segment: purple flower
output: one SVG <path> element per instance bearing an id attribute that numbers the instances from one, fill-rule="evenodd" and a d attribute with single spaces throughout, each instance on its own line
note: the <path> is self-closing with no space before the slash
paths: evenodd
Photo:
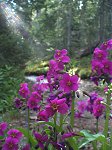
<path id="1" fill-rule="evenodd" d="M 103 113 L 105 109 L 105 106 L 101 104 L 97 105 L 94 105 L 93 108 L 93 115 L 97 118 L 99 118 Z"/>
<path id="2" fill-rule="evenodd" d="M 8 136 L 8 137 L 13 138 L 19 141 L 21 139 L 22 135 L 22 134 L 19 130 L 15 129 L 11 129 L 7 132 Z"/>
<path id="3" fill-rule="evenodd" d="M 5 143 L 3 146 L 3 150 L 18 150 L 18 140 L 14 138 L 8 137 L 10 138 L 6 138 Z"/>
<path id="4" fill-rule="evenodd" d="M 60 82 L 60 89 L 64 90 L 64 92 L 66 92 L 77 91 L 78 89 L 78 76 L 76 75 L 71 76 L 67 73 L 65 74 L 64 74 L 61 81 Z"/>
<path id="5" fill-rule="evenodd" d="M 87 102 L 83 100 L 84 101 L 80 100 L 82 101 L 78 101 L 77 104 L 77 109 L 80 113 L 84 113 L 84 111 L 85 111 L 87 106 Z"/>
<path id="6" fill-rule="evenodd" d="M 30 97 L 27 102 L 27 106 L 31 109 L 33 109 L 37 108 L 38 103 L 38 99 L 33 98 L 35 97 Z"/>
<path id="7" fill-rule="evenodd" d="M 58 63 L 54 60 L 50 60 L 49 63 L 49 70 L 52 72 L 58 71 L 59 70 L 58 65 Z"/>
<path id="8" fill-rule="evenodd" d="M 86 106 L 87 111 L 91 113 L 92 115 L 93 111 L 93 105 L 90 100 L 89 98 L 87 101 L 87 108 Z"/>
<path id="9" fill-rule="evenodd" d="M 100 105 L 103 100 L 103 98 L 101 97 L 99 97 L 95 99 L 94 104 L 95 105 Z"/>
<path id="10" fill-rule="evenodd" d="M 100 47 L 100 49 L 104 50 L 108 50 L 112 49 L 112 39 L 111 39 L 108 41 L 103 43 Z"/>
<path id="11" fill-rule="evenodd" d="M 2 122 L 1 124 L 0 122 L 0 136 L 3 136 L 4 134 L 5 129 L 6 130 L 8 125 L 7 124 L 6 122 Z"/>
<path id="12" fill-rule="evenodd" d="M 107 60 L 103 60 L 102 65 L 103 63 L 103 73 L 107 74 L 112 75 L 112 61 Z"/>
<path id="13" fill-rule="evenodd" d="M 61 49 L 63 50 L 56 50 L 54 56 L 55 59 L 57 59 L 63 56 L 67 55 L 67 50 L 65 49 Z"/>
<path id="14" fill-rule="evenodd" d="M 35 99 L 39 102 L 40 102 L 42 98 L 40 93 L 36 91 L 32 92 L 32 93 L 30 97 L 31 98 Z"/>
<path id="15" fill-rule="evenodd" d="M 38 76 L 36 79 L 37 82 L 39 82 L 44 79 L 44 75 L 40 75 L 42 76 Z"/>
<path id="16" fill-rule="evenodd" d="M 92 80 L 90 81 L 92 81 L 98 86 L 99 77 L 97 76 L 93 76 L 89 78 Z"/>
<path id="17" fill-rule="evenodd" d="M 73 117 L 80 118 L 82 117 L 82 113 L 77 111 L 76 113 L 75 111 L 75 116 Z"/>
<path id="18" fill-rule="evenodd" d="M 95 60 L 95 59 L 93 60 L 92 61 L 92 70 L 95 74 L 100 75 L 102 74 L 103 64 L 100 62 Z"/>
<path id="19" fill-rule="evenodd" d="M 34 135 L 35 137 L 38 142 L 38 146 L 43 150 L 44 150 L 44 143 L 48 140 L 48 136 L 46 135 L 42 135 L 35 131 L 34 130 Z"/>
<path id="20" fill-rule="evenodd" d="M 64 139 L 69 138 L 75 136 L 77 136 L 77 134 L 73 132 L 68 132 L 70 133 L 64 133 L 62 136 L 63 141 Z"/>
<path id="21" fill-rule="evenodd" d="M 28 84 L 26 83 L 21 83 L 19 92 L 20 96 L 24 97 L 22 98 L 27 98 L 30 93 L 28 86 Z"/>
<path id="22" fill-rule="evenodd" d="M 98 95 L 96 92 L 92 92 L 90 95 L 90 103 L 93 104 L 96 99 L 97 99 Z"/>
<path id="23" fill-rule="evenodd" d="M 70 62 L 70 58 L 67 56 L 64 56 L 60 57 L 58 61 L 60 62 L 60 61 L 64 63 L 69 63 Z"/>
<path id="24" fill-rule="evenodd" d="M 107 58 L 108 53 L 105 51 L 98 49 L 100 48 L 95 48 L 94 53 L 94 59 L 98 59 L 96 60 L 101 61 Z"/>
<path id="25" fill-rule="evenodd" d="M 40 86 L 41 91 L 45 92 L 46 91 L 49 89 L 48 83 L 41 83 Z"/>
<path id="26" fill-rule="evenodd" d="M 67 100 L 65 98 L 61 99 L 56 99 L 58 98 L 55 99 L 51 101 L 50 102 L 46 107 L 46 111 L 49 117 L 53 116 L 55 113 L 55 112 L 59 111 L 58 112 L 62 114 L 66 114 L 69 108 L 65 101 Z"/>
<path id="27" fill-rule="evenodd" d="M 14 103 L 16 108 L 21 108 L 23 106 L 23 102 L 18 98 L 15 98 Z"/>
<path id="28" fill-rule="evenodd" d="M 48 118 L 49 120 L 48 115 L 46 110 L 43 110 L 38 113 L 37 120 L 39 120 L 48 122 Z"/>

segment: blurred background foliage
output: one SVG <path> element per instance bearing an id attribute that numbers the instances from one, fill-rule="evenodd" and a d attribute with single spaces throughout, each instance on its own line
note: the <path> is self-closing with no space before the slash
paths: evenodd
<path id="1" fill-rule="evenodd" d="M 33 72 L 38 74 L 45 73 L 48 68 L 48 60 L 52 58 L 55 49 L 68 49 L 69 54 L 72 59 L 72 64 L 76 71 L 80 74 L 85 78 L 85 76 L 89 77 L 90 73 L 90 65 L 91 55 L 84 57 L 80 57 L 81 53 L 85 53 L 87 51 L 91 54 L 93 48 L 97 45 L 111 38 L 112 38 L 112 0 L 0 0 L 0 103 L 5 103 L 2 101 L 9 99 L 11 102 L 17 90 L 19 84 L 23 79 L 24 75 L 23 74 L 24 70 L 30 74 Z M 15 18 L 13 17 L 15 13 Z"/>

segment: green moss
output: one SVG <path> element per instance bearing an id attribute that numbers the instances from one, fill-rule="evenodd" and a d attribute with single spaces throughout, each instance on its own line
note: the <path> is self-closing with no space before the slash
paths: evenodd
<path id="1" fill-rule="evenodd" d="M 25 74 L 29 75 L 28 74 L 30 75 L 31 74 L 39 75 L 48 73 L 47 72 L 49 67 L 48 68 L 49 61 L 42 61 L 36 60 L 34 61 L 35 60 L 27 62 L 25 72 Z"/>
<path id="2" fill-rule="evenodd" d="M 91 56 L 87 57 L 84 57 L 80 59 L 71 59 L 71 63 L 66 66 L 66 68 L 70 74 L 71 73 L 78 74 L 82 79 L 89 78 L 91 73 Z M 27 75 L 34 74 L 32 75 L 37 75 L 46 74 L 49 68 L 48 65 L 49 67 L 49 61 L 42 61 L 36 60 L 32 60 L 30 61 L 26 64 L 25 74 L 26 73 Z"/>
<path id="3" fill-rule="evenodd" d="M 91 62 L 90 64 L 91 60 L 91 56 L 87 56 L 89 57 L 84 57 L 80 59 L 73 59 L 71 60 L 71 64 L 73 72 L 75 72 L 77 74 L 83 79 L 89 78 L 91 73 Z"/>

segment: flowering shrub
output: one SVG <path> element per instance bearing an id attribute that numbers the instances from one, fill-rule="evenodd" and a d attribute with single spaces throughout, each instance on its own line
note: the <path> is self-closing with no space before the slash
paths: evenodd
<path id="1" fill-rule="evenodd" d="M 70 59 L 67 55 L 67 50 L 63 49 L 64 50 L 56 50 L 54 55 L 54 59 L 49 61 L 49 69 L 46 78 L 42 75 L 42 76 L 37 77 L 37 81 L 30 89 L 28 83 L 21 83 L 19 91 L 19 95 L 18 98 L 15 98 L 14 103 L 15 107 L 18 109 L 24 108 L 27 112 L 27 129 L 23 128 L 11 129 L 7 127 L 7 123 L 4 122 L 0 123 L 0 133 L 2 149 L 5 150 L 20 150 L 18 149 L 27 150 L 31 150 L 38 149 L 44 150 L 49 149 L 47 150 L 54 149 L 63 150 L 70 149 L 77 150 L 81 148 L 87 144 L 91 142 L 94 149 L 97 149 L 96 145 L 98 140 L 101 144 L 97 147 L 101 146 L 100 149 L 106 150 L 110 148 L 111 144 L 112 136 L 108 135 L 108 128 L 110 116 L 111 102 L 110 102 L 112 87 L 111 81 L 112 69 L 112 62 L 108 59 L 109 51 L 112 47 L 112 40 L 107 41 L 109 42 L 104 43 L 98 48 L 94 50 L 93 58 L 91 63 L 92 65 L 92 75 L 91 79 L 98 85 L 99 81 L 103 79 L 107 84 L 105 91 L 107 95 L 107 99 L 106 101 L 95 92 L 91 93 L 83 92 L 84 95 L 88 96 L 88 98 L 84 100 L 80 100 L 75 104 L 75 97 L 78 96 L 79 98 L 77 91 L 79 87 L 80 81 L 79 77 L 74 74 L 69 74 L 66 70 L 66 64 L 70 63 Z M 82 130 L 76 133 L 74 130 L 75 117 L 79 118 L 83 116 L 86 111 L 96 118 L 96 123 L 97 129 L 95 133 L 91 133 L 90 131 Z M 105 118 L 104 133 L 98 133 L 98 119 L 105 113 Z M 30 112 L 35 112 L 37 113 L 37 117 L 36 121 L 32 125 L 31 129 L 30 122 Z M 24 145 L 21 140 L 26 137 Z M 67 127 L 67 131 L 65 130 Z"/>

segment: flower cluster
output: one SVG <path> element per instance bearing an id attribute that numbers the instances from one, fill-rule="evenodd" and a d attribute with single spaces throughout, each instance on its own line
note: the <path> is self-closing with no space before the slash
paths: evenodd
<path id="1" fill-rule="evenodd" d="M 77 108 L 78 112 L 75 113 L 76 117 L 81 117 L 82 114 L 86 111 L 87 111 L 94 115 L 94 117 L 98 119 L 104 112 L 105 108 L 105 106 L 101 103 L 103 102 L 103 98 L 102 97 L 98 97 L 98 94 L 94 92 L 95 93 L 91 93 L 89 99 L 85 100 L 78 101 L 77 104 Z"/>
<path id="2" fill-rule="evenodd" d="M 3 150 L 17 150 L 18 149 L 18 145 L 20 141 L 21 137 L 22 139 L 22 134 L 19 130 L 15 129 L 10 129 L 7 133 L 8 136 L 6 137 L 5 142 L 3 146 Z"/>
<path id="3" fill-rule="evenodd" d="M 111 74 L 112 76 L 112 61 L 110 61 L 108 57 L 109 55 L 109 50 L 112 49 L 112 40 L 110 40 L 106 42 L 101 45 L 100 48 L 95 48 L 93 55 L 93 58 L 91 63 L 92 65 L 93 76 L 92 79 L 95 83 L 97 86 L 98 84 L 99 79 L 102 75 L 104 77 L 107 82 L 107 76 L 108 78 Z"/>
<path id="4" fill-rule="evenodd" d="M 70 62 L 70 59 L 68 55 L 67 57 L 67 50 L 65 49 L 61 49 L 63 50 L 56 50 L 54 55 L 54 59 L 49 61 L 49 71 L 48 69 L 46 80 L 45 77 L 42 75 L 38 77 L 37 77 L 36 81 L 38 81 L 31 87 L 33 88 L 29 90 L 28 85 L 27 83 L 22 83 L 20 86 L 19 95 L 22 97 L 18 98 L 15 98 L 15 101 L 14 101 L 16 108 L 20 108 L 25 105 L 27 104 L 26 108 L 28 108 L 37 111 L 37 120 L 39 120 L 48 121 L 50 117 L 53 117 L 56 112 L 59 112 L 61 114 L 65 114 L 69 111 L 70 105 L 70 100 L 72 96 L 72 92 L 78 90 L 78 81 L 79 79 L 77 75 L 70 75 L 67 73 L 65 73 L 65 65 Z M 67 96 L 69 93 L 69 97 Z M 47 95 L 47 97 L 44 96 Z"/>
<path id="5" fill-rule="evenodd" d="M 68 53 L 66 49 L 61 49 L 63 50 L 56 50 L 54 55 L 54 59 L 50 60 L 49 65 L 49 69 L 47 73 L 47 76 L 42 75 L 36 78 L 36 83 L 32 85 L 32 86 L 31 90 L 30 88 L 29 90 L 28 83 L 21 83 L 19 91 L 19 95 L 18 99 L 17 96 L 14 101 L 14 104 L 17 109 L 20 109 L 24 107 L 29 110 L 36 111 L 37 115 L 37 122 L 39 121 L 43 121 L 47 122 L 51 119 L 54 118 L 56 113 L 58 113 L 62 115 L 68 114 L 70 113 L 72 97 L 73 97 L 73 92 L 77 91 L 79 86 L 79 80 L 78 76 L 73 74 L 71 75 L 67 72 L 66 71 L 66 67 L 64 66 L 70 62 L 70 57 L 66 54 Z M 48 140 L 48 139 L 48 135 L 47 137 L 46 134 L 41 134 L 34 130 L 33 134 L 36 139 L 38 143 L 36 147 L 39 148 L 44 149 L 45 145 L 45 144 L 47 140 L 54 146 L 52 147 L 58 148 L 63 147 L 61 144 L 54 142 L 54 139 L 55 135 L 52 139 Z M 8 132 L 8 138 L 6 138 L 4 146 L 3 145 L 4 149 L 8 147 L 9 149 L 9 145 L 14 150 L 18 148 L 18 139 L 19 137 L 17 135 L 15 130 Z M 28 145 L 29 143 L 24 146 L 23 150 L 28 149 L 30 149 L 30 145 Z M 54 136 L 54 129 L 50 130 Z M 14 138 L 16 134 L 17 138 Z"/>
<path id="6" fill-rule="evenodd" d="M 26 83 L 21 83 L 19 92 L 20 96 L 24 97 L 22 98 L 27 98 L 30 93 L 28 86 L 28 84 Z"/>
<path id="7" fill-rule="evenodd" d="M 4 134 L 5 129 L 6 130 L 8 125 L 7 124 L 6 122 L 1 122 L 0 125 L 0 136 L 3 136 Z"/>
<path id="8" fill-rule="evenodd" d="M 10 129 L 5 136 L 4 135 L 5 131 L 7 128 L 7 122 L 0 123 L 0 136 L 6 137 L 3 144 L 2 150 L 17 150 L 22 148 L 22 150 L 39 149 L 43 150 L 49 148 L 49 143 L 55 149 L 61 149 L 66 150 L 66 144 L 69 144 L 70 141 L 65 142 L 68 138 L 72 138 L 74 136 L 81 136 L 81 133 L 75 133 L 73 129 L 74 125 L 74 113 L 77 118 L 81 117 L 84 113 L 86 111 L 92 114 L 98 121 L 99 117 L 103 114 L 106 109 L 102 97 L 99 97 L 97 93 L 93 93 L 89 94 L 85 92 L 89 98 L 85 100 L 81 100 L 77 102 L 77 113 L 73 112 L 75 111 L 74 98 L 76 93 L 78 98 L 79 78 L 76 74 L 70 75 L 67 71 L 65 65 L 69 63 L 71 59 L 67 56 L 67 52 L 66 48 L 61 50 L 56 50 L 54 55 L 54 59 L 50 60 L 49 65 L 49 69 L 46 77 L 42 75 L 36 78 L 36 83 L 32 85 L 33 86 L 29 90 L 28 83 L 21 83 L 19 91 L 19 97 L 14 99 L 14 104 L 17 109 L 20 109 L 24 107 L 27 111 L 28 130 L 25 134 L 24 130 L 23 132 L 28 139 L 24 146 L 20 147 L 19 143 L 23 135 L 19 130 L 15 129 Z M 108 58 L 108 52 L 112 47 L 112 40 L 110 40 L 106 43 L 103 43 L 100 48 L 96 48 L 94 51 L 92 63 L 92 70 L 94 75 L 92 79 L 98 86 L 99 77 L 103 75 L 103 76 L 107 76 L 112 75 L 112 62 Z M 37 115 L 37 122 L 40 126 L 37 127 L 34 123 L 32 135 L 30 131 L 30 109 L 31 112 L 35 111 Z M 70 120 L 70 124 L 68 127 L 68 132 L 64 132 L 62 128 L 66 121 Z M 107 87 L 105 90 L 107 92 L 112 88 Z M 39 128 L 44 130 L 39 134 Z M 58 138 L 59 135 L 59 140 Z M 64 145 L 63 143 L 64 140 Z"/>

